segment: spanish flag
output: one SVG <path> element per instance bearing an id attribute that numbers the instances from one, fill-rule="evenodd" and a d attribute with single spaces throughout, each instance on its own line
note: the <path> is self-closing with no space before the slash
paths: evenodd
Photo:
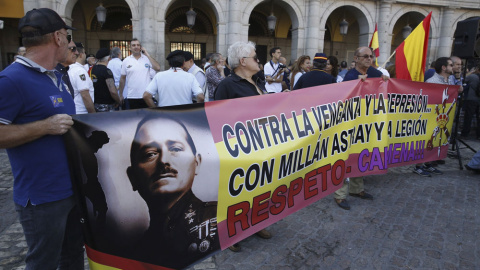
<path id="1" fill-rule="evenodd" d="M 396 58 L 395 65 L 397 78 L 415 81 L 424 81 L 424 76 L 426 61 L 431 16 L 432 12 L 430 12 L 426 17 L 399 46 L 395 51 L 396 53 Z"/>
<path id="2" fill-rule="evenodd" d="M 173 269 L 141 262 L 100 252 L 93 249 L 86 245 L 85 246 L 89 263 L 90 270 L 173 270 Z"/>
<path id="3" fill-rule="evenodd" d="M 378 66 L 378 58 L 380 54 L 379 51 L 379 43 L 378 36 L 377 23 L 375 26 L 375 30 L 372 36 L 372 38 L 370 42 L 369 47 L 372 48 L 376 57 L 376 65 Z"/>

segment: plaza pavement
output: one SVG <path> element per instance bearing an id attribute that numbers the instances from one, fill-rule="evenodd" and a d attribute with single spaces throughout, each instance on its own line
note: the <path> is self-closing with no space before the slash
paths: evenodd
<path id="1" fill-rule="evenodd" d="M 268 228 L 273 235 L 272 239 L 266 240 L 253 236 L 241 242 L 242 251 L 235 253 L 227 249 L 197 264 L 189 269 L 222 269 L 237 270 L 260 269 L 265 270 L 312 269 L 480 269 L 480 175 L 466 170 L 459 170 L 458 159 L 446 158 L 446 164 L 438 166 L 445 174 L 440 176 L 422 177 L 411 172 L 411 166 L 390 169 L 387 175 L 366 176 L 365 181 L 366 190 L 376 198 L 372 201 L 363 200 L 353 197 L 348 197 L 352 209 L 348 212 L 336 206 L 331 195 L 289 216 Z M 23 234 L 13 209 L 12 194 L 13 179 L 5 149 L 0 151 L 0 270 L 13 269 L 17 270 L 24 269 L 24 257 L 26 250 Z M 465 164 L 473 155 L 473 151 L 461 148 L 461 154 Z M 471 140 L 465 141 L 476 149 L 480 151 L 480 140 Z"/>

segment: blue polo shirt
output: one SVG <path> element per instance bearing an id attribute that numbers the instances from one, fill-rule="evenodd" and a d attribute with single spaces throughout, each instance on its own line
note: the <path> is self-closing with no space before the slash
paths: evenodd
<path id="1" fill-rule="evenodd" d="M 363 75 L 354 68 L 350 70 L 346 73 L 346 74 L 343 81 L 347 81 L 354 80 L 358 79 L 358 75 Z M 383 73 L 380 71 L 370 66 L 367 70 L 367 78 L 375 78 L 382 77 Z"/>
<path id="2" fill-rule="evenodd" d="M 28 59 L 23 57 L 18 57 L 16 62 L 12 64 L 0 73 L 0 123 L 7 125 L 12 124 L 19 125 L 45 119 L 56 114 L 75 114 L 75 106 L 72 98 L 59 73 L 47 70 Z M 14 178 L 14 191 L 13 196 L 15 203 L 26 206 L 29 201 L 34 205 L 56 201 L 67 198 L 73 194 L 65 146 L 61 135 L 46 135 L 36 140 L 7 150 Z"/>

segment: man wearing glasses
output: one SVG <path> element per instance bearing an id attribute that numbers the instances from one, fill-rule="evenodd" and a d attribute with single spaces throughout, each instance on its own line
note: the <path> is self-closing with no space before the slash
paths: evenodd
<path id="1" fill-rule="evenodd" d="M 435 62 L 435 72 L 431 78 L 430 78 L 425 82 L 429 83 L 446 84 L 450 85 L 454 85 L 455 84 L 453 75 L 452 77 L 453 71 L 453 62 L 450 58 L 446 57 L 439 57 Z"/>
<path id="2" fill-rule="evenodd" d="M 237 42 L 231 45 L 228 49 L 228 60 L 232 71 L 231 75 L 222 80 L 217 87 L 214 94 L 216 100 L 220 100 L 268 94 L 265 88 L 265 84 L 263 80 L 256 75 L 260 70 L 254 42 L 248 41 L 250 42 Z M 272 237 L 271 233 L 264 228 L 255 234 L 264 239 L 268 239 Z M 237 243 L 229 247 L 229 249 L 235 252 L 241 251 L 240 245 Z M 247 54 L 244 52 L 250 52 Z"/>
<path id="3" fill-rule="evenodd" d="M 374 61 L 374 57 L 370 48 L 368 47 L 359 47 L 355 52 L 354 60 L 355 62 L 355 68 L 350 69 L 346 74 L 343 81 L 355 80 L 361 78 L 375 78 L 382 77 L 383 73 L 371 66 L 373 61 Z"/>
<path id="4" fill-rule="evenodd" d="M 453 62 L 450 58 L 446 57 L 439 57 L 435 62 L 435 72 L 432 77 L 425 81 L 428 83 L 435 83 L 440 84 L 455 85 L 455 79 L 453 75 L 452 77 L 454 67 Z M 424 163 L 416 164 L 413 172 L 421 176 L 427 177 L 431 177 L 432 174 L 438 175 L 442 175 L 443 172 L 433 167 L 439 164 L 443 164 L 446 162 L 443 160 L 438 160 L 436 161 L 428 162 Z"/>
<path id="5" fill-rule="evenodd" d="M 71 65 L 68 72 L 74 91 L 74 100 L 77 114 L 95 113 L 94 102 L 94 89 L 93 82 L 88 73 L 83 67 L 83 63 L 85 63 L 86 55 L 84 47 L 82 43 L 76 43 L 76 49 L 78 52 L 77 58 L 75 63 Z"/>
<path id="6" fill-rule="evenodd" d="M 216 100 L 229 99 L 243 97 L 260 95 L 268 93 L 265 88 L 264 80 L 256 76 L 257 72 L 260 71 L 257 55 L 255 49 L 255 44 L 251 42 L 236 42 L 228 48 L 228 58 L 230 66 L 233 71 L 230 76 L 221 81 L 215 91 L 214 95 Z M 245 54 L 246 50 L 250 52 L 246 56 Z"/>
<path id="7" fill-rule="evenodd" d="M 74 97 L 74 90 L 69 77 L 68 74 L 69 67 L 70 65 L 75 63 L 78 56 L 78 52 L 75 44 L 72 39 L 70 35 L 66 36 L 70 39 L 70 43 L 68 44 L 68 48 L 67 57 L 65 61 L 57 64 L 55 68 L 58 72 L 62 74 L 62 79 L 63 81 L 67 86 L 72 98 Z"/>
<path id="8" fill-rule="evenodd" d="M 29 10 L 24 17 L 20 19 L 18 29 L 22 38 L 22 42 L 26 49 L 26 56 L 19 56 L 15 62 L 0 73 L 0 148 L 7 148 L 14 178 L 14 200 L 17 213 L 23 228 L 28 248 L 26 256 L 26 269 L 83 269 L 84 260 L 83 239 L 79 214 L 74 197 L 64 142 L 61 136 L 74 124 L 70 115 L 75 114 L 75 106 L 72 98 L 61 78 L 61 74 L 54 71 L 58 63 L 65 62 L 68 55 L 68 44 L 72 41 L 67 39 L 67 29 L 74 29 L 68 26 L 55 11 L 45 8 Z"/>
<path id="9" fill-rule="evenodd" d="M 348 71 L 345 76 L 344 81 L 357 80 L 355 79 L 377 78 L 381 77 L 384 78 L 389 78 L 383 75 L 381 71 L 375 69 L 372 65 L 374 58 L 372 51 L 369 47 L 359 47 L 355 52 L 354 60 L 355 62 L 355 67 Z M 364 182 L 363 177 L 350 177 L 348 183 L 344 180 L 343 186 L 334 193 L 334 199 L 338 206 L 346 210 L 350 210 L 350 205 L 346 199 L 347 195 L 358 197 L 362 199 L 373 200 L 373 196 L 371 194 L 364 192 Z"/>

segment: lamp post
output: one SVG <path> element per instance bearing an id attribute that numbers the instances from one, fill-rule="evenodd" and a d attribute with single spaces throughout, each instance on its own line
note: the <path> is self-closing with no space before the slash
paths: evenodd
<path id="1" fill-rule="evenodd" d="M 344 19 L 340 22 L 339 27 L 340 25 L 340 33 L 344 38 L 347 35 L 349 23 Z"/>
<path id="2" fill-rule="evenodd" d="M 106 20 L 106 11 L 107 11 L 105 7 L 104 8 L 101 2 L 98 7 L 94 10 L 96 10 L 97 19 L 101 27 L 102 27 Z"/>
<path id="3" fill-rule="evenodd" d="M 189 28 L 193 28 L 194 24 L 195 26 L 195 21 L 197 13 L 193 10 L 192 1 L 191 2 L 190 11 L 189 9 L 186 13 L 187 19 L 187 24 Z"/>
<path id="4" fill-rule="evenodd" d="M 276 24 L 277 18 L 273 15 L 273 11 L 270 16 L 267 17 L 268 30 L 272 33 L 275 31 Z"/>
<path id="5" fill-rule="evenodd" d="M 412 28 L 407 24 L 402 30 L 402 35 L 404 39 L 406 39 L 412 31 Z"/>

